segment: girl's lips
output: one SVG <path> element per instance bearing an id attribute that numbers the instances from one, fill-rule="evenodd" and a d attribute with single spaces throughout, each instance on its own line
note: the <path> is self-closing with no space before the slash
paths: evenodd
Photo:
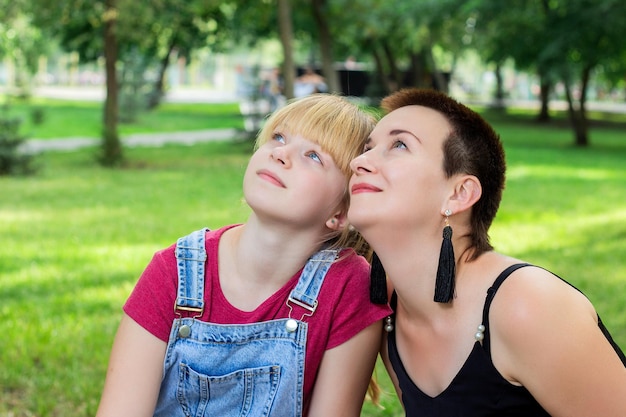
<path id="1" fill-rule="evenodd" d="M 351 194 L 367 193 L 372 192 L 378 192 L 382 191 L 381 189 L 370 184 L 366 183 L 356 183 L 358 184 L 354 184 L 351 188 Z"/>
<path id="2" fill-rule="evenodd" d="M 274 184 L 282 188 L 286 188 L 284 184 L 277 175 L 276 176 L 273 172 L 264 169 L 262 170 L 257 171 L 257 175 L 264 180 Z"/>

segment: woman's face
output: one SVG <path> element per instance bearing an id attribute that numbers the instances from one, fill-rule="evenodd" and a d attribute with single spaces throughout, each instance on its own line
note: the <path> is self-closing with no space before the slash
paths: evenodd
<path id="1" fill-rule="evenodd" d="M 406 230 L 421 223 L 435 220 L 440 223 L 448 190 L 443 168 L 443 154 L 442 145 L 452 128 L 442 114 L 429 108 L 421 106 L 406 106 L 393 111 L 381 119 L 371 133 L 363 153 L 352 161 L 351 166 L 353 173 L 349 184 L 351 200 L 348 215 L 349 222 L 367 236 L 369 228 L 382 226 L 385 230 L 393 229 Z"/>

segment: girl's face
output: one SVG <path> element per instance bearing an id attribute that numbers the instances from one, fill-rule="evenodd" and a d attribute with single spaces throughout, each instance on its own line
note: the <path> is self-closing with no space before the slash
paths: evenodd
<path id="1" fill-rule="evenodd" d="M 407 230 L 424 222 L 435 221 L 439 224 L 447 195 L 446 180 L 443 169 L 443 155 L 442 144 L 450 132 L 451 127 L 443 115 L 432 109 L 421 106 L 406 106 L 393 111 L 381 119 L 370 135 L 363 153 L 352 161 L 351 166 L 353 173 L 349 184 L 350 196 L 350 205 L 348 213 L 348 220 L 369 239 L 368 228 L 379 227 L 387 231 L 391 229 Z"/>
<path id="2" fill-rule="evenodd" d="M 323 226 L 339 209 L 346 189 L 346 178 L 329 154 L 322 151 L 321 146 L 297 134 L 275 131 L 270 140 L 259 147 L 250 160 L 244 176 L 244 195 L 247 202 L 259 217 L 276 220 L 284 225 L 291 223 L 297 227 Z"/>

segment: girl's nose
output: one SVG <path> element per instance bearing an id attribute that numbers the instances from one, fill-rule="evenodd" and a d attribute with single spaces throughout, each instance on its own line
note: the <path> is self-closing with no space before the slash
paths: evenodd
<path id="1" fill-rule="evenodd" d="M 289 151 L 286 146 L 278 146 L 273 148 L 271 154 L 271 158 L 275 161 L 287 167 L 291 166 L 291 160 L 289 155 Z"/>

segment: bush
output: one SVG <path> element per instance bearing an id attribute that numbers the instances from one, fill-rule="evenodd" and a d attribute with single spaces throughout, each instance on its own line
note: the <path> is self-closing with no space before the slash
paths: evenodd
<path id="1" fill-rule="evenodd" d="M 0 115 L 0 176 L 11 175 L 28 175 L 36 172 L 33 155 L 26 153 L 20 149 L 27 138 L 19 133 L 22 119 L 18 117 L 13 117 L 9 114 L 8 107 L 4 106 Z"/>

